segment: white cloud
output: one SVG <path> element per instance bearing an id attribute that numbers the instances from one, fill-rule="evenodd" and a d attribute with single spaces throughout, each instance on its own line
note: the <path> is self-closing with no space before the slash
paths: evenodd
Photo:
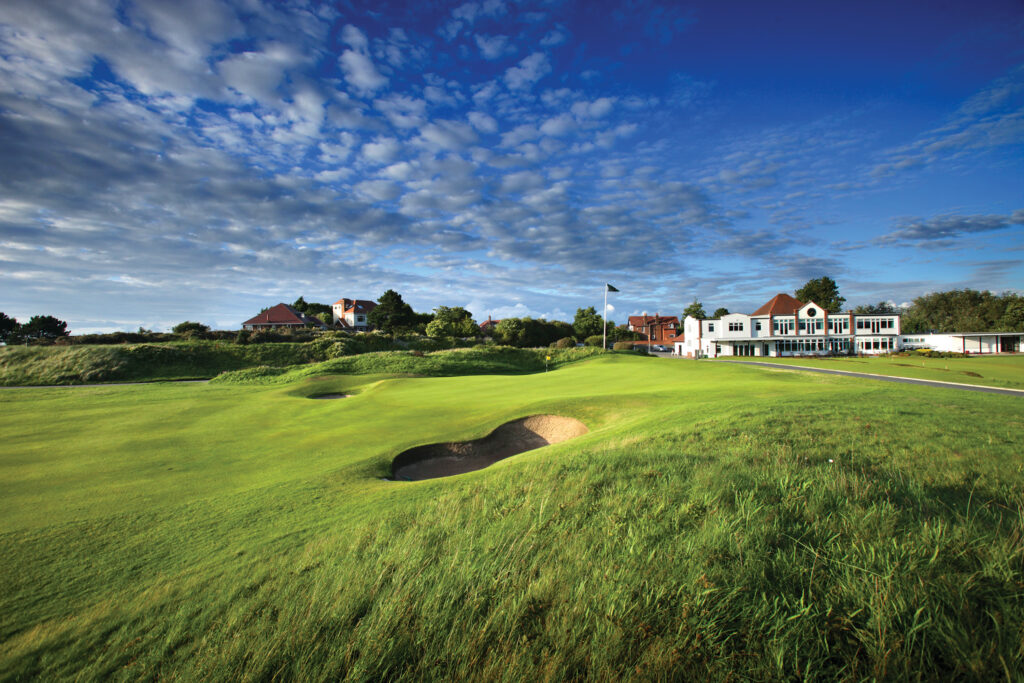
<path id="1" fill-rule="evenodd" d="M 563 136 L 575 130 L 577 126 L 572 117 L 566 114 L 562 114 L 546 121 L 541 125 L 540 130 L 543 134 L 553 136 Z"/>
<path id="2" fill-rule="evenodd" d="M 374 201 L 392 201 L 401 195 L 401 189 L 396 183 L 385 180 L 369 180 L 358 183 L 354 187 L 355 191 L 364 197 Z"/>
<path id="3" fill-rule="evenodd" d="M 383 99 L 379 99 L 374 102 L 374 107 L 385 115 L 389 122 L 396 128 L 412 128 L 421 126 L 424 122 L 426 107 L 426 102 L 416 98 L 395 94 Z"/>
<path id="4" fill-rule="evenodd" d="M 398 181 L 405 181 L 409 179 L 414 170 L 413 165 L 406 161 L 402 161 L 391 165 L 381 170 L 380 175 L 386 176 Z"/>
<path id="5" fill-rule="evenodd" d="M 503 35 L 487 36 L 478 33 L 474 38 L 482 57 L 488 60 L 496 60 L 510 54 L 514 54 L 516 50 L 515 46 L 510 43 L 508 37 Z"/>
<path id="6" fill-rule="evenodd" d="M 502 179 L 501 184 L 501 188 L 503 192 L 519 193 L 544 187 L 546 182 L 543 176 L 537 172 L 529 171 L 523 171 L 505 175 Z"/>
<path id="7" fill-rule="evenodd" d="M 373 92 L 380 89 L 388 83 L 388 78 L 380 73 L 368 54 L 369 43 L 365 34 L 357 28 L 351 25 L 346 25 L 342 31 L 342 41 L 352 48 L 343 52 L 338 61 L 347 81 L 358 90 L 362 92 Z"/>
<path id="8" fill-rule="evenodd" d="M 591 102 L 583 101 L 575 103 L 571 109 L 572 114 L 578 118 L 583 119 L 598 119 L 603 117 L 611 111 L 616 100 L 614 97 L 602 97 Z"/>
<path id="9" fill-rule="evenodd" d="M 473 129 L 469 125 L 456 121 L 440 120 L 433 123 L 429 123 L 420 129 L 420 135 L 418 141 L 436 149 L 445 149 L 455 151 L 460 151 L 476 142 L 478 138 Z"/>
<path id="10" fill-rule="evenodd" d="M 546 55 L 542 53 L 533 53 L 519 62 L 518 66 L 507 69 L 504 77 L 507 86 L 513 90 L 526 90 L 530 88 L 538 81 L 546 75 L 551 72 L 551 67 Z"/>
<path id="11" fill-rule="evenodd" d="M 564 43 L 567 39 L 567 38 L 564 32 L 557 30 L 551 30 L 540 40 L 540 45 L 544 47 L 553 47 Z"/>
<path id="12" fill-rule="evenodd" d="M 540 135 L 535 125 L 523 124 L 510 131 L 503 134 L 501 140 L 501 146 L 506 147 L 515 147 L 523 142 L 535 139 Z"/>
<path id="13" fill-rule="evenodd" d="M 380 164 L 390 163 L 397 157 L 401 148 L 397 139 L 388 137 L 378 137 L 374 142 L 366 143 L 362 148 L 362 156 L 369 161 Z"/>
<path id="14" fill-rule="evenodd" d="M 368 49 L 369 45 L 366 35 L 357 27 L 351 25 L 347 25 L 342 28 L 341 40 L 348 45 L 354 50 L 365 53 Z"/>
<path id="15" fill-rule="evenodd" d="M 468 113 L 467 117 L 472 125 L 478 130 L 484 133 L 493 133 L 497 132 L 498 128 L 497 122 L 489 115 L 479 112 L 474 111 Z"/>
<path id="16" fill-rule="evenodd" d="M 373 92 L 380 89 L 388 83 L 388 79 L 378 71 L 372 61 L 367 55 L 350 50 L 346 50 L 339 58 L 339 64 L 348 82 L 354 86 L 358 91 Z"/>
<path id="17" fill-rule="evenodd" d="M 474 86 L 475 91 L 472 97 L 474 101 L 478 106 L 482 105 L 490 100 L 498 93 L 499 89 L 498 85 L 493 81 L 488 82 L 478 86 Z"/>

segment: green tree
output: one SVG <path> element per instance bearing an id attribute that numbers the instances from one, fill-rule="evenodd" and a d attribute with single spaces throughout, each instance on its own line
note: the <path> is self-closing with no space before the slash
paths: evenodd
<path id="1" fill-rule="evenodd" d="M 1024 331 L 1024 297 L 1019 296 L 1008 292 L 1004 297 L 1007 301 L 998 324 L 999 331 Z"/>
<path id="2" fill-rule="evenodd" d="M 440 306 L 434 309 L 433 320 L 426 327 L 426 334 L 432 338 L 443 337 L 465 337 L 474 336 L 479 333 L 479 328 L 472 318 L 472 314 L 462 307 L 454 307 Z"/>
<path id="3" fill-rule="evenodd" d="M 958 332 L 1024 331 L 1024 302 L 1019 295 L 1009 292 L 999 295 L 969 289 L 930 293 L 917 298 L 903 316 L 901 326 L 904 333 L 924 333 L 933 331 L 941 333 Z"/>
<path id="4" fill-rule="evenodd" d="M 522 320 L 518 318 L 504 318 L 495 327 L 493 333 L 495 340 L 502 344 L 513 346 L 521 346 L 524 338 L 524 326 Z"/>
<path id="5" fill-rule="evenodd" d="M 597 314 L 594 306 L 584 308 L 578 308 L 572 325 L 576 338 L 584 338 L 595 335 L 599 335 L 603 333 L 603 320 L 601 316 Z"/>
<path id="6" fill-rule="evenodd" d="M 854 308 L 853 311 L 855 314 L 866 315 L 891 315 L 901 313 L 900 309 L 886 301 L 883 301 L 876 304 L 860 305 Z"/>
<path id="7" fill-rule="evenodd" d="M 9 317 L 0 311 L 0 341 L 7 343 L 13 343 L 18 340 L 20 327 L 18 322 L 15 318 Z"/>
<path id="8" fill-rule="evenodd" d="M 290 305 L 298 311 L 316 317 L 330 326 L 333 319 L 333 310 L 331 306 L 326 304 L 315 302 L 307 302 L 302 295 Z"/>
<path id="9" fill-rule="evenodd" d="M 69 336 L 70 332 L 67 328 L 67 323 L 52 316 L 40 316 L 32 316 L 28 322 L 20 326 L 19 333 L 26 338 L 33 339 L 54 339 Z"/>
<path id="10" fill-rule="evenodd" d="M 721 307 L 716 309 L 712 316 L 713 318 L 718 319 L 724 316 L 729 314 L 729 310 L 725 307 Z"/>
<path id="11" fill-rule="evenodd" d="M 695 298 L 691 304 L 684 310 L 682 316 L 684 320 L 688 315 L 699 320 L 707 318 L 705 311 L 701 303 Z"/>
<path id="12" fill-rule="evenodd" d="M 840 295 L 836 282 L 830 277 L 824 276 L 820 278 L 809 280 L 804 286 L 795 292 L 795 298 L 804 303 L 813 302 L 820 306 L 830 313 L 837 313 L 841 311 L 846 299 Z"/>
<path id="13" fill-rule="evenodd" d="M 198 322 L 189 321 L 185 321 L 176 325 L 172 329 L 172 333 L 183 335 L 200 336 L 209 333 L 210 329 L 208 326 Z"/>
<path id="14" fill-rule="evenodd" d="M 410 305 L 404 302 L 400 294 L 389 288 L 378 300 L 378 305 L 368 314 L 367 319 L 372 326 L 389 334 L 393 334 L 410 329 L 417 323 L 417 317 Z"/>

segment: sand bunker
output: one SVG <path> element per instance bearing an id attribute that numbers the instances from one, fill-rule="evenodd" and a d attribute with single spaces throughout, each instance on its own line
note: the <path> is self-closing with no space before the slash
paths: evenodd
<path id="1" fill-rule="evenodd" d="M 310 396 L 307 398 L 324 400 L 329 399 L 337 399 L 346 398 L 350 395 L 342 393 L 327 393 L 323 394 Z"/>
<path id="2" fill-rule="evenodd" d="M 587 433 L 587 427 L 579 420 L 553 415 L 535 415 L 503 424 L 484 438 L 467 442 L 434 444 L 415 447 L 397 455 L 392 464 L 393 479 L 410 481 L 450 476 L 484 468 L 502 459 L 551 444 L 558 443 Z"/>

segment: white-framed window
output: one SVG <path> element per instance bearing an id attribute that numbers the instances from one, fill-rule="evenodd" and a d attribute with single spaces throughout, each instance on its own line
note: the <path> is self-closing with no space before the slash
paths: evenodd
<path id="1" fill-rule="evenodd" d="M 728 330 L 731 332 L 738 332 L 736 331 L 742 332 L 744 329 L 744 324 L 741 322 L 728 322 Z"/>
<path id="2" fill-rule="evenodd" d="M 762 327 L 762 325 L 761 321 L 755 321 L 755 330 L 757 331 L 761 331 Z"/>
<path id="3" fill-rule="evenodd" d="M 708 323 L 708 331 L 710 332 L 714 332 L 714 323 Z"/>

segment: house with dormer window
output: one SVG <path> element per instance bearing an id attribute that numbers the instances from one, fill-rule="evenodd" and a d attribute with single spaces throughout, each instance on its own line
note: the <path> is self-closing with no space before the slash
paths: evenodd
<path id="1" fill-rule="evenodd" d="M 368 321 L 368 315 L 377 305 L 374 301 L 342 298 L 332 305 L 332 321 L 334 326 L 343 329 L 355 331 L 367 331 L 371 327 Z"/>
<path id="2" fill-rule="evenodd" d="M 715 320 L 685 317 L 683 338 L 674 343 L 675 354 L 687 357 L 750 356 L 792 356 L 854 354 L 877 354 L 893 352 L 900 348 L 900 315 L 859 315 L 852 313 L 830 313 L 813 302 L 801 302 L 781 292 L 751 314 L 732 313 Z"/>

